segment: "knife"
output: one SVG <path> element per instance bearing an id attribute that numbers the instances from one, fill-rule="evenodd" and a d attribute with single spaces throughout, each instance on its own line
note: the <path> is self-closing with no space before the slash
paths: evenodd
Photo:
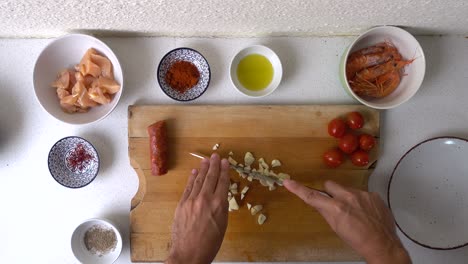
<path id="1" fill-rule="evenodd" d="M 270 176 L 265 175 L 255 171 L 247 170 L 243 167 L 236 165 L 230 164 L 230 168 L 235 170 L 239 173 L 242 173 L 252 177 L 252 178 L 260 181 L 262 185 L 267 186 L 274 186 L 274 182 L 275 183 L 280 186 L 283 186 L 283 179 L 281 179 Z M 207 156 L 202 154 L 189 152 L 190 155 L 196 157 L 200 159 L 209 159 Z M 324 191 L 319 190 L 315 188 L 307 187 L 309 188 L 319 192 L 321 194 L 327 197 L 332 198 L 332 196 L 326 192 Z"/>

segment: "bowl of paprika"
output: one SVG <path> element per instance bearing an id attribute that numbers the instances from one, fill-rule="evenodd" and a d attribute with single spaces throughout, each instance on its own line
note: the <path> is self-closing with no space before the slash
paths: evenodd
<path id="1" fill-rule="evenodd" d="M 167 53 L 162 59 L 158 67 L 158 82 L 163 92 L 172 99 L 179 101 L 191 101 L 201 96 L 209 86 L 211 75 L 210 67 L 206 59 L 196 50 L 188 48 L 177 48 Z"/>

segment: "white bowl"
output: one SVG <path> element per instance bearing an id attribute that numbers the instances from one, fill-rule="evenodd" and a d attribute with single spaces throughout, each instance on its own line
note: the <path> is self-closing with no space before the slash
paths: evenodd
<path id="1" fill-rule="evenodd" d="M 71 239 L 71 247 L 74 254 L 78 261 L 85 264 L 89 263 L 98 264 L 107 264 L 114 263 L 118 258 L 121 252 L 122 248 L 122 239 L 120 233 L 116 227 L 107 220 L 99 219 L 89 219 L 78 226 L 73 233 Z M 116 233 L 117 240 L 117 244 L 114 250 L 107 254 L 102 256 L 97 255 L 90 252 L 86 247 L 84 240 L 85 232 L 95 225 L 98 225 L 110 228 Z"/>
<path id="2" fill-rule="evenodd" d="M 99 40 L 91 36 L 80 34 L 70 34 L 54 40 L 44 48 L 37 59 L 34 69 L 33 78 L 34 91 L 41 106 L 51 115 L 57 119 L 66 123 L 78 125 L 79 124 L 87 124 L 101 120 L 111 113 L 116 106 L 119 100 L 123 90 L 123 76 L 121 66 L 116 56 L 106 44 Z M 51 83 L 55 80 L 58 73 L 65 68 L 73 69 L 76 64 L 78 64 L 85 53 L 90 48 L 94 48 L 105 56 L 112 62 L 115 79 L 121 86 L 120 91 L 115 94 L 110 104 L 94 107 L 87 113 L 80 113 L 70 114 L 66 113 L 61 109 L 55 89 L 51 87 Z"/>
<path id="3" fill-rule="evenodd" d="M 281 62 L 279 58 L 275 52 L 269 48 L 261 45 L 255 45 L 243 49 L 236 54 L 233 58 L 231 62 L 230 69 L 230 77 L 233 84 L 236 89 L 243 94 L 252 97 L 261 97 L 266 96 L 272 93 L 279 85 L 281 81 L 282 75 L 282 67 Z M 257 54 L 262 55 L 268 59 L 272 65 L 274 71 L 273 78 L 269 85 L 266 88 L 259 91 L 252 91 L 245 88 L 239 81 L 237 75 L 237 68 L 240 61 L 246 56 L 253 54 Z"/>
<path id="4" fill-rule="evenodd" d="M 343 86 L 350 95 L 363 104 L 376 109 L 388 109 L 396 107 L 410 99 L 417 91 L 420 87 L 424 79 L 426 64 L 424 53 L 420 45 L 413 35 L 400 28 L 391 26 L 379 26 L 371 29 L 364 33 L 355 40 L 343 54 L 340 65 L 340 78 Z M 349 85 L 346 75 L 346 65 L 349 54 L 358 50 L 385 41 L 389 41 L 394 44 L 405 60 L 415 58 L 413 62 L 404 68 L 405 76 L 403 76 L 399 85 L 396 90 L 389 95 L 383 98 L 365 99 L 354 93 Z"/>

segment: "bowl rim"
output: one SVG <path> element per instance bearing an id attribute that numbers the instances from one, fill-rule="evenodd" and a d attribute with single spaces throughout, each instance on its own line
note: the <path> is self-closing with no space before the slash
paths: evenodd
<path id="1" fill-rule="evenodd" d="M 120 61 L 118 57 L 110 47 L 105 43 L 99 39 L 91 35 L 78 33 L 73 33 L 69 34 L 66 34 L 53 39 L 47 45 L 43 47 L 39 54 L 36 58 L 33 69 L 32 84 L 36 100 L 44 111 L 48 113 L 52 117 L 57 120 L 67 124 L 75 126 L 86 125 L 94 123 L 101 121 L 106 117 L 113 112 L 113 111 L 117 106 L 123 93 L 125 79 L 124 78 L 124 73 Z M 116 95 L 118 94 L 118 99 L 114 96 L 112 100 L 117 100 L 114 106 L 113 106 L 101 117 L 95 120 L 89 122 L 81 123 L 74 123 L 68 122 L 57 117 L 49 112 L 39 99 L 35 83 L 36 75 L 36 70 L 38 66 L 38 62 L 44 51 L 57 41 L 72 37 L 77 37 L 88 38 L 97 42 L 107 48 L 111 53 L 115 57 L 120 69 L 122 80 L 120 84 L 120 91 Z M 113 63 L 113 69 L 115 72 L 115 66 Z"/>
<path id="2" fill-rule="evenodd" d="M 122 252 L 123 246 L 123 239 L 119 229 L 117 227 L 113 222 L 108 219 L 104 218 L 91 218 L 81 222 L 80 224 L 75 227 L 70 238 L 70 246 L 72 250 L 73 254 L 77 260 L 79 260 L 78 259 L 73 248 L 73 237 L 75 233 L 78 229 L 81 226 L 86 223 L 95 221 L 98 222 L 103 222 L 106 224 L 111 226 L 115 232 L 118 239 L 121 243 L 119 244 L 121 245 L 118 249 L 118 253 L 115 259 L 111 262 L 113 263 L 119 258 Z"/>
<path id="3" fill-rule="evenodd" d="M 205 93 L 208 88 L 211 81 L 211 68 L 209 64 L 207 59 L 198 51 L 192 48 L 186 47 L 178 47 L 167 52 L 161 59 L 158 65 L 157 72 L 156 70 L 158 85 L 159 83 L 159 87 L 163 92 L 167 96 L 172 99 L 181 102 L 187 102 L 192 101 L 200 97 Z M 199 54 L 203 59 L 206 63 L 208 67 L 208 81 L 201 94 L 191 99 L 187 100 L 178 99 L 171 96 L 162 88 L 161 81 L 159 75 L 159 73 L 161 69 L 162 62 L 172 53 L 179 50 L 188 50 Z"/>
<path id="4" fill-rule="evenodd" d="M 425 140 L 413 146 L 407 151 L 401 157 L 393 169 L 388 183 L 387 190 L 387 203 L 391 212 L 392 208 L 390 201 L 390 192 L 391 186 L 394 176 L 396 170 L 405 157 L 419 146 L 424 144 L 430 142 L 442 139 L 454 139 L 462 141 L 468 143 L 468 139 L 452 136 L 441 136 L 437 137 L 433 137 Z M 449 247 L 436 247 L 428 245 L 418 241 L 407 234 L 401 227 L 395 219 L 395 224 L 402 233 L 409 239 L 413 242 L 423 247 L 436 250 L 451 250 L 460 248 L 464 247 L 468 245 L 468 239 L 466 243 L 455 246 Z"/>
<path id="5" fill-rule="evenodd" d="M 408 101 L 415 95 L 420 88 L 424 80 L 426 69 L 426 63 L 425 54 L 423 49 L 418 40 L 410 33 L 404 29 L 400 27 L 388 25 L 382 25 L 373 27 L 367 30 L 358 36 L 347 48 L 343 56 L 343 62 L 340 66 L 339 74 L 343 77 L 345 87 L 355 100 L 371 108 L 383 110 L 395 108 Z M 414 39 L 417 44 L 421 54 L 420 58 L 424 61 L 424 70 L 422 73 L 421 83 L 420 81 L 418 88 L 413 91 L 409 96 L 397 104 L 393 104 L 389 106 L 379 106 L 369 101 L 362 98 L 353 92 L 349 85 L 348 80 L 346 74 L 346 64 L 349 57 L 350 52 L 354 47 L 361 39 L 377 30 L 385 29 L 386 28 L 394 30 L 401 32 L 399 34 L 404 34 L 409 36 Z"/>
<path id="6" fill-rule="evenodd" d="M 250 98 L 261 98 L 269 95 L 273 93 L 280 85 L 282 80 L 283 74 L 283 66 L 281 60 L 276 52 L 272 49 L 267 46 L 260 44 L 256 44 L 248 46 L 247 46 L 241 49 L 231 58 L 231 62 L 229 68 L 229 75 L 231 83 L 235 88 L 237 91 L 246 96 Z M 276 86 L 267 93 L 258 95 L 252 95 L 244 93 L 234 82 L 234 78 L 232 73 L 233 67 L 234 62 L 241 52 L 245 51 L 246 50 L 252 49 L 254 48 L 258 48 L 263 51 L 268 51 L 272 53 L 274 58 L 278 60 L 279 67 L 273 69 L 277 70 L 279 68 L 279 80 Z M 265 56 L 265 54 L 263 53 L 259 55 L 261 55 Z M 241 57 L 239 60 L 240 61 Z"/>
<path id="7" fill-rule="evenodd" d="M 77 136 L 68 136 L 58 140 L 51 148 L 47 157 L 47 163 L 49 172 L 53 179 L 61 185 L 68 188 L 73 189 L 79 189 L 84 187 L 88 185 L 95 180 L 95 179 L 99 173 L 100 167 L 100 159 L 99 154 L 97 150 L 92 143 L 85 139 L 81 137 Z M 86 142 L 93 148 L 96 153 L 96 155 L 98 166 L 97 170 L 95 174 L 89 182 L 84 185 L 76 187 L 68 186 L 59 181 L 54 177 L 50 167 L 49 160 L 51 154 L 56 145 L 61 142 L 71 138 L 77 138 L 82 140 Z"/>

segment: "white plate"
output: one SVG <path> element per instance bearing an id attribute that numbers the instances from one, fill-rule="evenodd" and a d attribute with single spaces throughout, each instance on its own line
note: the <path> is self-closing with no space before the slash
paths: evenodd
<path id="1" fill-rule="evenodd" d="M 115 262 L 119 256 L 121 252 L 122 248 L 122 240 L 121 235 L 117 228 L 107 220 L 99 219 L 89 219 L 78 226 L 75 230 L 72 235 L 71 241 L 71 245 L 73 253 L 79 262 L 86 264 L 88 263 L 99 264 L 110 264 Z M 88 230 L 95 225 L 98 225 L 110 228 L 116 233 L 117 240 L 117 244 L 114 250 L 106 255 L 100 256 L 91 253 L 86 247 L 84 241 L 84 237 L 87 230 Z"/>
<path id="2" fill-rule="evenodd" d="M 468 145 L 468 140 L 450 137 L 443 137 L 428 140 L 416 145 L 405 154 L 395 167 L 391 177 L 388 189 L 388 201 L 395 218 L 398 227 L 409 239 L 425 247 L 436 249 L 453 249 L 468 245 Z"/>
<path id="3" fill-rule="evenodd" d="M 53 117 L 63 122 L 76 125 L 92 123 L 103 119 L 116 107 L 122 93 L 124 80 L 122 70 L 119 62 L 116 56 L 110 48 L 104 43 L 98 39 L 91 36 L 80 34 L 71 34 L 55 39 L 43 49 L 36 62 L 33 74 L 33 82 L 35 94 L 41 106 Z M 110 104 L 94 107 L 88 113 L 81 113 L 69 114 L 64 112 L 61 108 L 55 89 L 51 87 L 51 83 L 56 79 L 58 73 L 65 68 L 73 69 L 74 66 L 79 63 L 84 54 L 90 48 L 94 48 L 109 59 L 112 62 L 115 80 L 120 84 L 121 88 L 119 92 L 115 94 Z"/>
<path id="4" fill-rule="evenodd" d="M 279 85 L 281 81 L 282 77 L 282 67 L 281 62 L 279 58 L 275 52 L 269 48 L 265 46 L 259 45 L 255 45 L 243 49 L 236 54 L 233 58 L 231 62 L 230 69 L 230 75 L 231 81 L 236 89 L 243 94 L 252 97 L 261 97 L 266 96 L 272 93 Z M 237 74 L 237 70 L 239 62 L 245 57 L 251 54 L 258 54 L 264 56 L 269 60 L 272 65 L 274 71 L 273 78 L 269 85 L 266 88 L 259 91 L 252 91 L 247 89 L 242 85 L 238 79 Z"/>

